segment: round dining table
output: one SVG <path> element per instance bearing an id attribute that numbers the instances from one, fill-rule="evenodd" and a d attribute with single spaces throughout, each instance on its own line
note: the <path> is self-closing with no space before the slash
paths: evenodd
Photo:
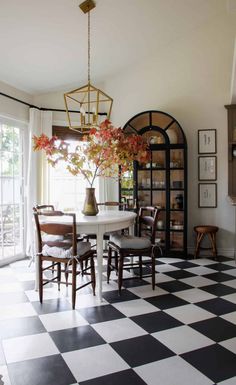
<path id="1" fill-rule="evenodd" d="M 127 211 L 121 211 L 113 209 L 108 209 L 99 212 L 96 216 L 86 216 L 81 213 L 76 213 L 77 234 L 95 234 L 97 239 L 96 243 L 97 253 L 97 272 L 96 276 L 97 280 L 97 294 L 100 301 L 102 301 L 102 282 L 103 260 L 103 242 L 104 234 L 107 233 L 124 229 L 129 227 L 131 235 L 133 232 L 134 224 L 137 214 L 133 212 Z M 36 267 L 36 290 L 38 287 L 38 265 Z M 36 259 L 36 265 L 37 265 L 37 257 Z"/>

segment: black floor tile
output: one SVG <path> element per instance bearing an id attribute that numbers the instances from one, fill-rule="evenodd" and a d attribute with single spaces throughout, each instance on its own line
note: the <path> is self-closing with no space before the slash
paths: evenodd
<path id="1" fill-rule="evenodd" d="M 220 283 L 215 284 L 201 287 L 200 289 L 205 291 L 209 293 L 221 297 L 219 296 L 224 296 L 230 294 L 235 293 L 236 290 L 230 287 Z"/>
<path id="2" fill-rule="evenodd" d="M 169 294 L 165 294 L 167 295 L 164 295 L 153 297 L 146 298 L 147 301 L 153 305 L 163 310 L 164 309 L 166 309 L 184 305 L 188 304 L 188 302 L 175 296 L 176 295 Z"/>
<path id="3" fill-rule="evenodd" d="M 199 265 L 192 262 L 186 261 L 182 261 L 180 262 L 176 262 L 171 264 L 171 265 L 181 269 L 185 269 L 195 267 L 199 267 Z"/>
<path id="4" fill-rule="evenodd" d="M 65 362 L 61 356 L 62 355 L 54 355 L 50 356 L 44 357 L 41 358 L 14 363 L 9 364 L 8 367 L 9 374 L 12 385 L 67 385 L 76 383 L 76 381 Z"/>
<path id="5" fill-rule="evenodd" d="M 203 334 L 214 341 L 217 342 L 223 341 L 234 337 L 236 336 L 236 325 L 223 319 L 219 317 L 215 317 L 209 319 L 193 323 L 190 326 L 194 329 Z"/>
<path id="6" fill-rule="evenodd" d="M 130 317 L 132 320 L 145 330 L 150 333 L 152 333 L 176 327 L 183 325 L 181 322 L 167 314 L 161 311 L 151 313 Z"/>
<path id="7" fill-rule="evenodd" d="M 72 328 L 55 331 L 49 333 L 56 345 L 60 352 L 63 353 L 70 351 L 77 350 L 89 347 L 100 345 L 106 343 L 100 335 L 89 325 Z"/>
<path id="8" fill-rule="evenodd" d="M 205 275 L 204 276 L 204 277 L 212 280 L 218 282 L 224 282 L 235 279 L 236 278 L 228 274 L 221 272 L 215 272 L 217 273 L 212 273 Z"/>
<path id="9" fill-rule="evenodd" d="M 99 306 L 87 308 L 83 308 L 78 310 L 79 313 L 91 324 L 95 323 L 108 321 L 116 319 L 124 318 L 126 316 L 119 311 L 111 305 L 106 305 L 102 306 Z"/>
<path id="10" fill-rule="evenodd" d="M 134 299 L 138 299 L 140 297 L 138 297 L 129 291 L 124 289 L 124 290 L 121 291 L 121 295 L 119 295 L 118 290 L 104 292 L 103 294 L 103 298 L 110 303 L 113 303 L 125 301 L 129 301 Z"/>
<path id="11" fill-rule="evenodd" d="M 46 330 L 38 316 L 33 316 L 29 317 L 15 318 L 3 320 L 0 321 L 0 339 L 4 339 L 35 334 L 42 333 L 46 332 Z"/>
<path id="12" fill-rule="evenodd" d="M 144 385 L 146 384 L 132 369 L 128 369 L 120 372 L 118 372 L 104 376 L 89 380 L 82 382 L 80 382 L 80 385 L 122 385 L 120 384 L 127 385 Z"/>
<path id="13" fill-rule="evenodd" d="M 44 314 L 52 313 L 69 310 L 72 310 L 72 305 L 66 300 L 62 298 L 60 298 L 56 299 L 44 300 L 42 304 L 39 302 L 32 302 L 32 305 L 36 311 L 39 315 Z"/>
<path id="14" fill-rule="evenodd" d="M 165 263 L 161 261 L 160 262 L 157 258 L 155 261 L 155 265 L 164 265 Z"/>
<path id="15" fill-rule="evenodd" d="M 217 258 L 218 261 L 221 262 L 229 262 L 234 260 L 231 258 L 219 255 Z"/>
<path id="16" fill-rule="evenodd" d="M 174 355 L 174 353 L 169 349 L 162 344 L 153 337 L 149 335 L 138 337 L 116 342 L 110 344 L 115 351 L 132 367 L 143 365 L 151 362 L 160 360 Z"/>
<path id="17" fill-rule="evenodd" d="M 171 293 L 174 292 L 182 291 L 183 290 L 187 290 L 192 288 L 192 286 L 188 285 L 185 283 L 177 280 L 173 280 L 173 281 L 164 282 L 159 284 L 157 282 L 157 286 Z"/>
<path id="18" fill-rule="evenodd" d="M 192 277 L 197 275 L 192 273 L 191 273 L 187 271 L 183 270 L 180 269 L 180 270 L 166 272 L 165 274 L 175 279 L 182 279 Z"/>
<path id="19" fill-rule="evenodd" d="M 223 381 L 231 377 L 236 376 L 236 357 L 233 353 L 219 345 L 215 344 L 201 349 L 197 350 L 181 355 L 185 360 L 196 368 L 204 374 L 209 378 L 216 383 Z"/>
<path id="20" fill-rule="evenodd" d="M 151 284 L 141 279 L 137 278 L 132 278 L 130 279 L 124 279 L 122 283 L 122 286 L 126 288 L 135 287 L 140 286 L 149 285 Z"/>
<path id="21" fill-rule="evenodd" d="M 212 313 L 217 315 L 221 315 L 229 313 L 236 311 L 236 304 L 234 304 L 222 298 L 216 298 L 200 302 L 194 304 Z"/>
<path id="22" fill-rule="evenodd" d="M 217 264 L 212 264 L 211 263 L 210 268 L 217 271 L 224 271 L 234 269 L 236 268 L 236 266 L 234 267 L 231 266 L 223 263 L 215 263 Z M 229 273 L 230 275 L 230 272 Z"/>

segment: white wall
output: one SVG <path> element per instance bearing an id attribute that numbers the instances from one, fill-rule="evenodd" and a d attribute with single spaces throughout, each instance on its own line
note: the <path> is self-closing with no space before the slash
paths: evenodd
<path id="1" fill-rule="evenodd" d="M 29 120 L 29 107 L 22 104 L 18 102 L 5 97 L 5 96 L 0 95 L 0 115 L 1 115 L 13 118 L 21 121 L 28 122 Z M 9 95 L 13 97 L 24 101 L 28 103 L 32 103 L 32 95 L 29 94 L 19 90 L 6 84 L 2 82 L 0 82 L 0 92 Z"/>
<path id="2" fill-rule="evenodd" d="M 199 224 L 211 224 L 219 226 L 220 230 L 218 237 L 218 246 L 224 254 L 232 254 L 234 245 L 235 221 L 234 210 L 227 201 L 227 115 L 224 105 L 232 103 L 230 91 L 235 33 L 236 33 L 236 15 L 225 14 L 207 22 L 201 29 L 197 29 L 183 39 L 159 52 L 155 52 L 155 45 L 153 49 L 153 56 L 148 58 L 142 56 L 140 51 L 140 62 L 135 66 L 113 78 L 107 79 L 106 90 L 114 99 L 112 118 L 113 123 L 121 125 L 137 113 L 151 109 L 161 110 L 170 113 L 180 122 L 186 134 L 188 143 L 188 210 L 189 234 L 188 245 L 192 248 L 194 244 L 193 231 L 193 226 Z M 198 209 L 198 183 L 197 174 L 198 170 L 197 135 L 197 129 L 210 129 L 217 128 L 218 188 L 218 207 L 214 209 Z"/>
<path id="3" fill-rule="evenodd" d="M 149 57 L 143 57 L 140 51 L 140 61 L 134 66 L 111 78 L 106 79 L 106 83 L 102 85 L 97 85 L 114 98 L 114 105 L 112 115 L 112 120 L 114 124 L 123 126 L 129 118 L 140 112 L 151 109 L 161 110 L 170 113 L 179 121 L 185 132 L 188 143 L 188 207 L 189 237 L 188 244 L 190 248 L 194 246 L 193 226 L 199 224 L 216 224 L 220 229 L 217 240 L 220 252 L 226 255 L 232 255 L 234 246 L 235 218 L 234 211 L 227 201 L 227 113 L 223 105 L 231 103 L 231 81 L 235 35 L 236 31 L 236 17 L 235 13 L 231 15 L 226 13 L 207 21 L 201 28 L 195 29 L 183 39 L 179 40 L 157 52 L 153 44 L 153 55 Z M 197 148 L 197 129 L 217 128 L 218 188 L 218 207 L 214 209 L 198 209 Z M 35 96 L 34 103 L 44 107 L 57 108 L 64 108 L 63 91 L 51 94 Z M 54 115 L 54 121 L 66 121 L 65 114 L 58 113 Z"/>

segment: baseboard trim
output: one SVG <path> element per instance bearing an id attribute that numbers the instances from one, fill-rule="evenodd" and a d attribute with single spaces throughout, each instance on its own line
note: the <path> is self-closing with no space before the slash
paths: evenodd
<path id="1" fill-rule="evenodd" d="M 218 255 L 220 255 L 225 256 L 230 258 L 234 258 L 234 249 L 232 248 L 219 248 L 217 249 Z M 212 256 L 210 252 L 211 251 L 202 250 L 201 252 L 201 256 Z M 188 253 L 194 255 L 195 251 L 195 247 L 188 247 Z"/>

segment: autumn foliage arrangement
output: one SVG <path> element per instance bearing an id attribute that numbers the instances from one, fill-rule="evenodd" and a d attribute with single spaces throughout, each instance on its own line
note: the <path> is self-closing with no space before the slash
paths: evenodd
<path id="1" fill-rule="evenodd" d="M 44 134 L 33 137 L 35 151 L 44 150 L 49 163 L 54 166 L 61 161 L 65 162 L 69 172 L 74 175 L 83 175 L 91 188 L 96 177 L 118 177 L 120 173 L 128 171 L 132 169 L 134 160 L 143 163 L 147 163 L 150 159 L 150 155 L 148 146 L 141 136 L 134 134 L 126 135 L 121 128 L 114 127 L 109 120 L 106 120 L 97 127 L 92 128 L 87 135 L 83 136 L 83 141 L 76 148 L 74 152 L 70 151 L 69 144 L 63 140 L 59 140 L 56 136 L 50 138 Z"/>

